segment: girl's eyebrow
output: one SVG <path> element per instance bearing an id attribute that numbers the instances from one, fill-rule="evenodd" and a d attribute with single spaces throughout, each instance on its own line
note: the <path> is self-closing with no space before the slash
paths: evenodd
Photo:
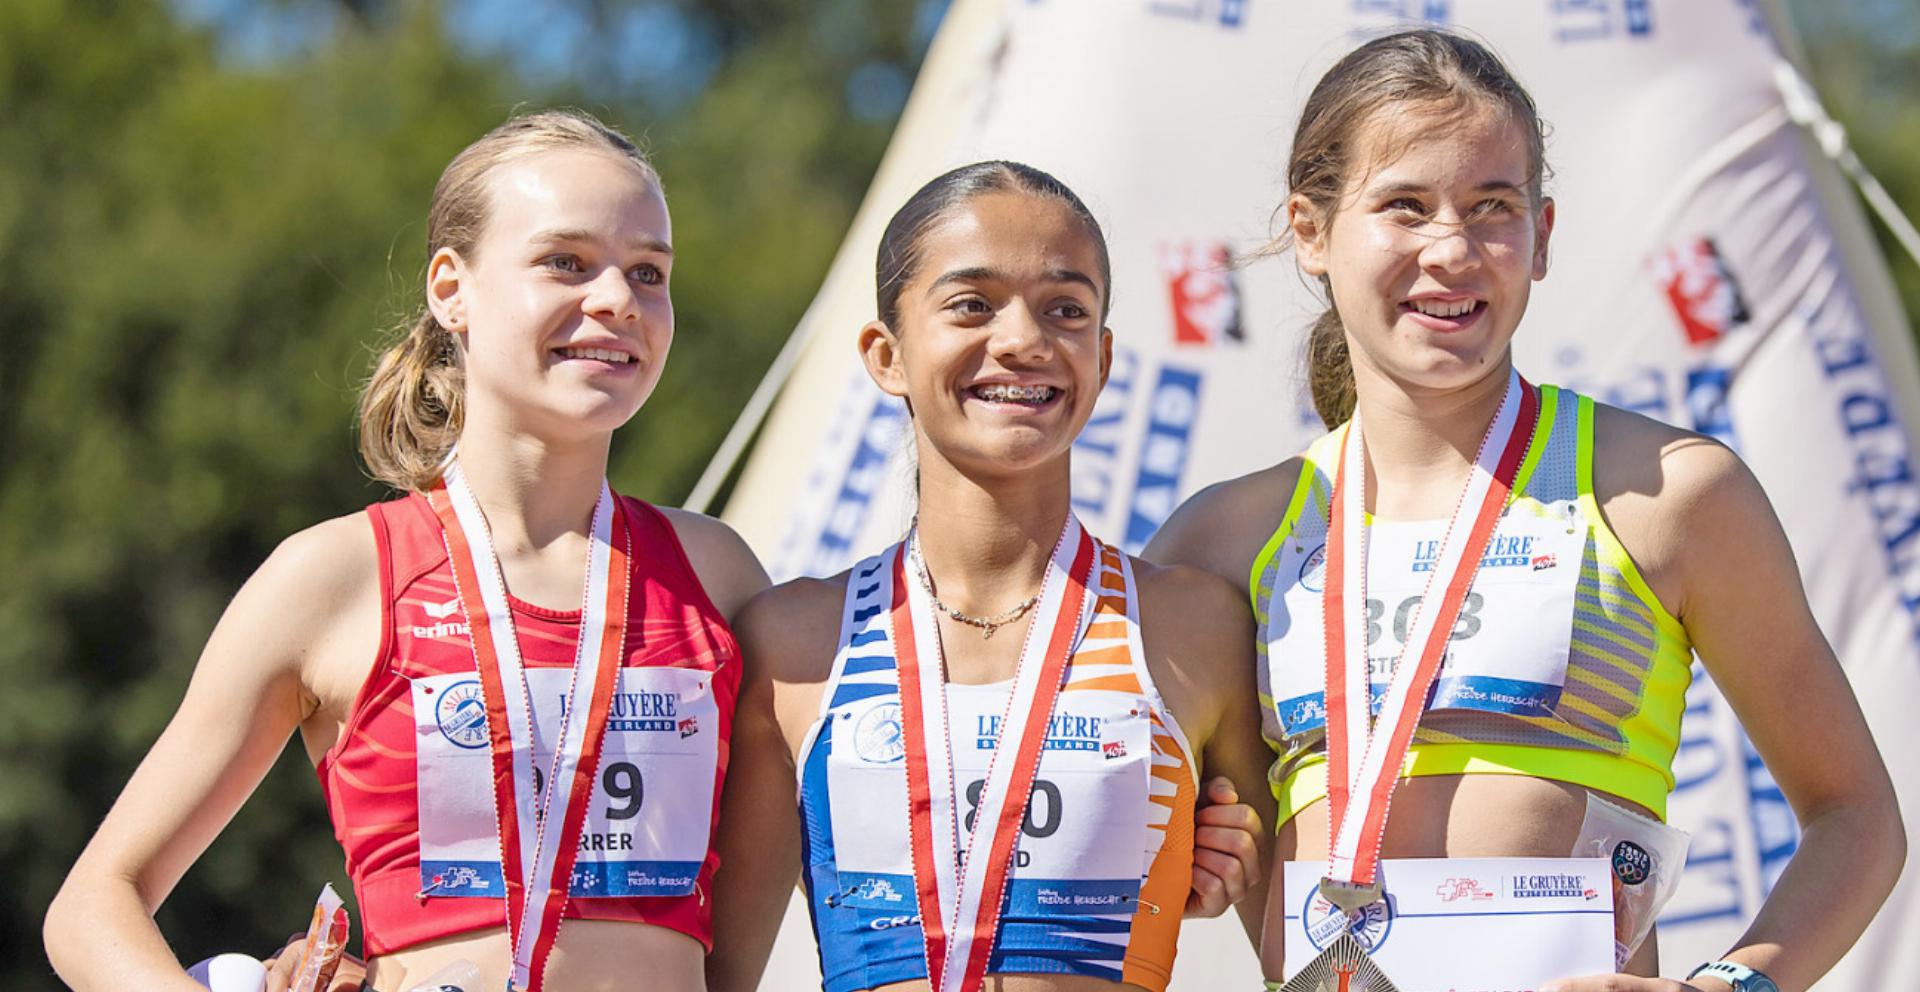
<path id="1" fill-rule="evenodd" d="M 984 281 L 1004 281 L 1009 278 L 1003 273 L 989 267 L 976 266 L 951 270 L 943 274 L 929 286 L 928 295 L 932 295 L 936 290 L 949 283 Z M 1100 288 L 1091 277 L 1076 269 L 1049 269 L 1043 277 L 1049 282 L 1063 282 L 1079 284 L 1098 294 Z"/>
<path id="2" fill-rule="evenodd" d="M 1432 192 L 1432 186 L 1412 181 L 1399 181 L 1369 190 L 1373 195 L 1388 195 L 1402 193 L 1411 193 L 1424 194 Z M 1496 179 L 1481 183 L 1474 188 L 1474 192 L 1506 192 L 1518 194 L 1525 192 L 1520 184 L 1507 180 Z"/>
<path id="3" fill-rule="evenodd" d="M 537 232 L 528 239 L 532 243 L 581 242 L 598 243 L 602 240 L 597 235 L 585 229 L 569 228 L 545 229 Z M 670 244 L 659 239 L 644 235 L 627 239 L 628 246 L 639 251 L 662 254 L 672 256 L 674 252 Z"/>

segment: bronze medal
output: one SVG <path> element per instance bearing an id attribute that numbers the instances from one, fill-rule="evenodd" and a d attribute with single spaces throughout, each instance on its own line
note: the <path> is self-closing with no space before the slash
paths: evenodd
<path id="1" fill-rule="evenodd" d="M 1325 948 L 1321 953 L 1281 986 L 1281 992 L 1399 992 L 1399 988 L 1381 970 L 1368 955 L 1363 945 L 1350 934 L 1343 934 Z"/>

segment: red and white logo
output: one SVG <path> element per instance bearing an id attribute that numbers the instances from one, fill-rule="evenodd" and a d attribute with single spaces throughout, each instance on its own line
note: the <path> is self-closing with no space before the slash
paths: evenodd
<path id="1" fill-rule="evenodd" d="M 1536 572 L 1554 568 L 1557 564 L 1556 556 L 1550 553 L 1535 556 L 1531 562 L 1531 570 Z"/>
<path id="2" fill-rule="evenodd" d="M 1697 346 L 1710 344 L 1749 320 L 1750 315 L 1736 280 L 1710 238 L 1699 238 L 1690 243 L 1668 248 L 1653 260 L 1653 271 L 1675 312 L 1689 343 Z"/>
<path id="3" fill-rule="evenodd" d="M 698 733 L 698 724 L 696 718 L 689 716 L 678 721 L 678 728 L 679 736 L 683 739 L 694 735 Z"/>
<path id="4" fill-rule="evenodd" d="M 1173 320 L 1174 344 L 1184 346 L 1209 346 L 1228 340 L 1244 340 L 1238 282 L 1231 251 L 1224 241 L 1163 243 L 1159 251 L 1161 269 L 1167 283 Z"/>
<path id="5" fill-rule="evenodd" d="M 1102 753 L 1106 759 L 1116 759 L 1125 757 L 1127 753 L 1125 742 L 1120 740 L 1103 742 L 1102 747 Z"/>
<path id="6" fill-rule="evenodd" d="M 1491 901 L 1496 893 L 1485 888 L 1479 880 L 1471 878 L 1455 878 L 1449 877 L 1437 888 L 1436 893 L 1443 902 L 1452 903 L 1463 899 L 1472 902 Z"/>

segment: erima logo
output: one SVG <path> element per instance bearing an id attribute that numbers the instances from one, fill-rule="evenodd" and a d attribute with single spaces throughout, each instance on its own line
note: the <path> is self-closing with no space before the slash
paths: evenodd
<path id="1" fill-rule="evenodd" d="M 438 620 L 444 620 L 453 614 L 459 607 L 459 600 L 455 599 L 440 603 L 427 602 L 423 604 L 424 610 L 431 619 Z"/>

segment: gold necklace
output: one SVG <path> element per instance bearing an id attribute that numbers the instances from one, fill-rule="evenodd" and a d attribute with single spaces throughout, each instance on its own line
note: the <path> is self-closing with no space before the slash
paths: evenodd
<path id="1" fill-rule="evenodd" d="M 934 607 L 958 622 L 980 628 L 984 639 L 990 639 L 997 629 L 1017 620 L 1036 604 L 1044 588 L 1012 608 L 990 617 L 976 617 L 947 606 L 935 595 L 927 568 L 920 552 L 916 527 L 910 536 L 908 544 L 908 553 L 919 582 L 931 601 Z"/>

